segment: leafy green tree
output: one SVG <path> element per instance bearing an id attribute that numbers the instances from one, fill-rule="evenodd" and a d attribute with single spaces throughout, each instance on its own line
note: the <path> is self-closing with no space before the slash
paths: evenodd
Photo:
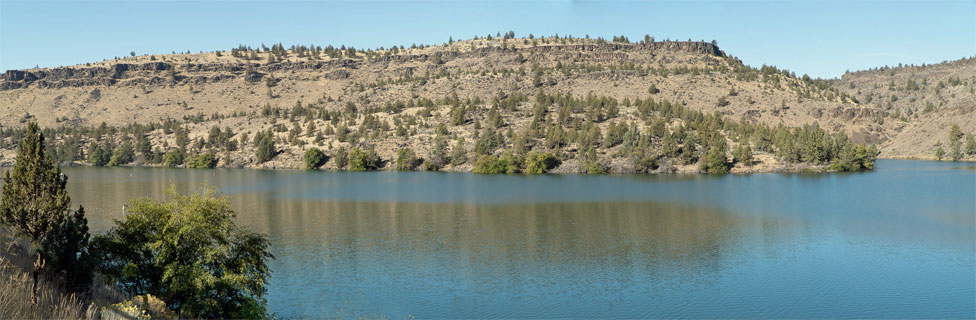
<path id="1" fill-rule="evenodd" d="M 74 212 L 69 208 L 70 200 L 66 190 L 67 179 L 53 159 L 45 154 L 44 136 L 35 122 L 30 122 L 18 150 L 13 168 L 4 174 L 0 200 L 0 221 L 26 237 L 34 244 L 41 247 L 37 252 L 39 259 L 33 274 L 32 303 L 36 303 L 36 287 L 39 276 L 42 271 L 58 274 L 63 272 L 68 288 L 76 291 L 87 286 L 92 277 L 90 265 L 91 258 L 87 250 L 89 238 L 87 223 L 83 207 Z"/>
<path id="2" fill-rule="evenodd" d="M 327 162 L 327 158 L 324 152 L 317 148 L 313 147 L 307 150 L 304 155 L 304 164 L 306 170 L 316 170 Z"/>
<path id="3" fill-rule="evenodd" d="M 266 303 L 263 297 L 270 272 L 267 262 L 274 257 L 268 252 L 270 242 L 266 237 L 237 226 L 234 222 L 235 213 L 227 198 L 218 196 L 215 189 L 210 188 L 188 195 L 178 194 L 172 186 L 167 192 L 168 199 L 164 203 L 147 197 L 132 200 L 127 215 L 107 233 L 95 237 L 92 242 L 104 256 L 101 271 L 113 279 L 121 290 L 130 295 L 152 294 L 167 302 L 169 308 L 184 316 L 204 318 L 267 318 Z"/>
<path id="4" fill-rule="evenodd" d="M 935 156 L 936 160 L 942 161 L 941 160 L 944 158 L 945 154 L 944 150 L 942 146 L 941 142 L 940 142 L 936 144 Z"/>
<path id="5" fill-rule="evenodd" d="M 187 165 L 188 168 L 209 169 L 215 168 L 218 162 L 218 160 L 215 154 L 211 152 L 207 152 L 196 156 L 189 161 Z"/>

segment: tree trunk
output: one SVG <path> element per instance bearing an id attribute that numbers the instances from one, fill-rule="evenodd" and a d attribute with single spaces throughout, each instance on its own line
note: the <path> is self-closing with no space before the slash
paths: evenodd
<path id="1" fill-rule="evenodd" d="M 31 306 L 32 310 L 35 309 L 37 302 L 37 288 L 39 276 L 45 265 L 46 261 L 42 258 L 40 253 L 37 253 L 37 259 L 34 263 L 33 277 L 33 281 L 31 293 Z"/>

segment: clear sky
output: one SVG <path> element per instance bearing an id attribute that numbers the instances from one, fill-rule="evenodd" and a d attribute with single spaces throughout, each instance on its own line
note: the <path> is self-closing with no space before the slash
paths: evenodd
<path id="1" fill-rule="evenodd" d="M 512 30 L 519 36 L 553 34 L 610 38 L 621 34 L 638 41 L 647 33 L 658 39 L 715 40 L 726 53 L 737 56 L 750 65 L 768 64 L 817 77 L 839 77 L 843 72 L 885 65 L 933 63 L 976 55 L 976 0 L 944 1 L 524 1 L 132 1 L 28 1 L 0 0 L 0 70 L 69 65 L 128 55 L 131 50 L 139 54 L 229 49 L 240 44 L 257 46 L 263 43 L 338 45 L 373 48 L 381 46 L 444 43 L 450 35 L 456 39 Z"/>

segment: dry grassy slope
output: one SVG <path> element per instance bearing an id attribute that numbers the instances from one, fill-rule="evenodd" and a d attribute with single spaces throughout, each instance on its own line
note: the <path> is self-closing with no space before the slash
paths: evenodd
<path id="1" fill-rule="evenodd" d="M 347 101 L 379 107 L 390 101 L 422 97 L 438 100 L 454 91 L 463 99 L 477 96 L 488 102 L 498 91 L 526 93 L 530 98 L 517 112 L 504 114 L 505 121 L 521 129 L 531 116 L 531 98 L 538 89 L 533 85 L 532 65 L 546 67 L 541 88 L 548 93 L 609 95 L 619 99 L 645 97 L 651 83 L 661 90 L 654 98 L 685 102 L 687 106 L 707 112 L 719 111 L 734 118 L 747 118 L 771 124 L 799 125 L 817 123 L 832 131 L 846 131 L 858 141 L 880 143 L 884 157 L 913 157 L 923 155 L 921 150 L 907 147 L 923 132 L 937 133 L 944 123 L 958 122 L 966 133 L 974 133 L 976 126 L 972 121 L 972 95 L 964 94 L 976 81 L 943 91 L 947 106 L 920 118 L 917 125 L 876 120 L 885 111 L 875 104 L 848 102 L 799 80 L 776 74 L 749 81 L 737 80 L 735 72 L 688 73 L 666 76 L 619 69 L 629 63 L 643 68 L 731 68 L 736 62 L 707 42 L 658 42 L 647 45 L 606 43 L 580 39 L 533 43 L 524 39 L 501 41 L 480 39 L 427 48 L 399 50 L 395 55 L 380 51 L 376 56 L 311 60 L 291 53 L 286 61 L 267 64 L 267 53 L 260 53 L 261 61 L 250 61 L 257 76 L 247 81 L 247 61 L 232 57 L 228 52 L 142 56 L 55 69 L 9 71 L 0 78 L 0 126 L 18 126 L 28 112 L 43 126 L 121 124 L 176 118 L 199 114 L 258 112 L 264 104 L 289 108 L 300 101 L 332 109 L 342 108 Z M 270 118 L 247 116 L 207 122 L 191 126 L 190 138 L 205 137 L 211 125 L 228 126 L 252 134 L 271 125 Z M 372 141 L 385 159 L 391 159 L 396 147 L 410 144 L 423 156 L 433 135 L 433 125 L 407 140 L 391 137 Z M 286 147 L 283 155 L 262 166 L 294 167 L 300 165 L 298 147 Z M 430 81 L 377 85 L 380 80 L 432 74 Z M 241 151 L 225 160 L 252 166 L 252 152 Z M 555 69 L 558 63 L 567 66 L 603 66 L 599 71 L 578 69 L 567 74 Z M 970 80 L 975 73 L 970 60 L 962 69 L 946 67 Z M 256 77 L 280 79 L 269 98 L 266 82 Z M 447 106 L 438 107 L 434 121 L 448 121 Z M 471 132 L 471 124 L 449 129 L 462 137 Z M 622 107 L 623 120 L 636 112 L 635 107 Z M 858 81 L 846 78 L 834 84 L 842 90 L 850 87 L 843 81 Z M 322 145 L 341 145 L 331 136 Z M 524 69 L 524 77 L 504 71 Z M 723 96 L 730 102 L 724 107 L 716 103 Z M 173 138 L 156 133 L 154 141 Z M 324 128 L 325 122 L 317 119 L 317 128 Z M 390 122 L 391 116 L 381 113 L 381 118 Z M 732 87 L 739 94 L 730 96 Z M 945 94 L 954 89 L 955 97 Z M 491 105 L 481 108 L 482 115 Z M 804 91 L 813 93 L 800 97 Z"/>
<path id="2" fill-rule="evenodd" d="M 865 106 L 882 111 L 889 116 L 884 120 L 888 138 L 881 145 L 882 157 L 932 158 L 934 153 L 934 145 L 938 142 L 947 143 L 948 129 L 952 124 L 958 124 L 964 133 L 976 135 L 976 58 L 969 58 L 923 66 L 906 66 L 882 70 L 862 71 L 845 74 L 841 79 L 832 83 L 836 88 L 855 97 Z M 932 110 L 925 112 L 927 102 L 932 105 Z M 910 85 L 911 80 L 917 88 Z"/>

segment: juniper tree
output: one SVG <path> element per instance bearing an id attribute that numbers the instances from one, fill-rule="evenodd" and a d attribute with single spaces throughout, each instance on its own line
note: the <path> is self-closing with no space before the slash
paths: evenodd
<path id="1" fill-rule="evenodd" d="M 322 151 L 318 148 L 312 147 L 307 150 L 304 155 L 304 162 L 306 170 L 315 170 L 322 166 L 328 159 Z"/>
<path id="2" fill-rule="evenodd" d="M 275 145 L 272 132 L 269 130 L 263 134 L 259 132 L 259 136 L 254 137 L 257 142 L 255 155 L 258 162 L 261 163 L 266 162 L 272 159 L 276 155 Z"/>
<path id="3" fill-rule="evenodd" d="M 35 122 L 30 122 L 27 127 L 26 134 L 19 147 L 13 168 L 5 173 L 0 201 L 0 221 L 27 237 L 32 242 L 41 248 L 36 252 L 38 259 L 33 275 L 34 283 L 32 302 L 36 302 L 36 286 L 39 275 L 42 271 L 66 272 L 69 289 L 75 290 L 83 287 L 92 280 L 90 270 L 87 266 L 87 246 L 89 238 L 88 229 L 83 207 L 74 212 L 69 208 L 70 200 L 66 188 L 67 178 L 53 159 L 45 154 L 45 144 L 43 135 Z"/>
<path id="4" fill-rule="evenodd" d="M 966 142 L 965 149 L 966 154 L 970 155 L 971 156 L 976 156 L 976 137 L 972 134 L 970 134 L 966 136 Z"/>
<path id="5" fill-rule="evenodd" d="M 953 124 L 950 128 L 949 133 L 949 154 L 953 162 L 954 161 L 958 161 L 962 158 L 963 154 L 962 144 L 961 139 L 964 135 L 957 124 Z"/>

